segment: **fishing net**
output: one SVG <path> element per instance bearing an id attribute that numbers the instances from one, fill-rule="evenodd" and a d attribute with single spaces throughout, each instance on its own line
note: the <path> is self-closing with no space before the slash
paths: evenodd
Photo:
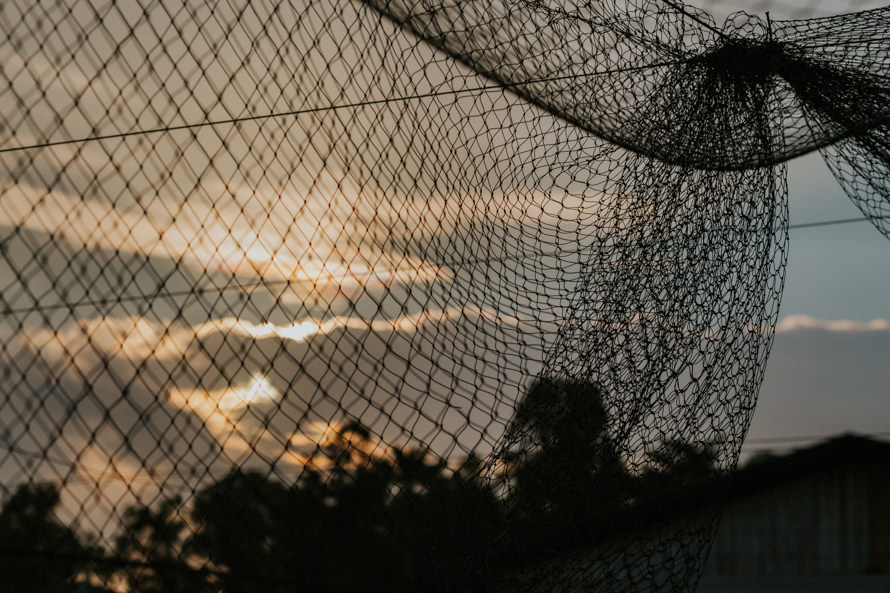
<path id="1" fill-rule="evenodd" d="M 704 11 L 665 0 L 609 2 L 334 0 L 304 2 L 67 1 L 13 1 L 0 4 L 0 370 L 0 479 L 5 493 L 0 519 L 0 572 L 4 591 L 58 591 L 75 581 L 130 591 L 273 591 L 370 589 L 396 591 L 680 591 L 694 588 L 710 543 L 719 500 L 719 477 L 734 468 L 754 408 L 776 322 L 786 256 L 788 225 L 785 161 L 819 149 L 853 201 L 887 235 L 887 9 L 793 22 L 736 14 L 720 25 Z"/>

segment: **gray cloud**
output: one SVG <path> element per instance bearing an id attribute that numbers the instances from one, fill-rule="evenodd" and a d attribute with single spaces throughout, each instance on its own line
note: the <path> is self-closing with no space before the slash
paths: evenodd
<path id="1" fill-rule="evenodd" d="M 890 350 L 890 325 L 886 320 L 880 319 L 865 323 L 849 321 L 826 321 L 803 317 L 794 317 L 785 319 L 779 327 L 749 437 L 754 439 L 786 436 L 829 435 L 845 431 L 868 432 L 886 432 L 890 427 L 890 370 L 887 355 Z"/>

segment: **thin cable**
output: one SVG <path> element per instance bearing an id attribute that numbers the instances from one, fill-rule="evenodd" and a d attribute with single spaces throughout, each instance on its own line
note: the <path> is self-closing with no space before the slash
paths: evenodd
<path id="1" fill-rule="evenodd" d="M 100 307 L 127 302 L 142 302 L 167 299 L 242 291 L 259 288 L 271 288 L 277 286 L 289 286 L 295 284 L 314 284 L 313 280 L 263 280 L 247 283 L 229 283 L 224 286 L 205 286 L 192 289 L 177 291 L 160 290 L 150 294 L 111 297 L 106 299 L 96 299 L 82 300 L 75 303 L 53 303 L 28 307 L 21 307 L 0 309 L 0 315 L 18 315 L 36 312 L 89 307 Z M 441 266 L 456 268 L 493 262 L 502 263 L 525 260 L 534 257 L 558 257 L 562 255 L 561 251 L 542 251 L 499 257 L 481 257 L 441 262 Z M 871 221 L 865 217 L 822 221 L 789 225 L 788 229 L 801 229 Z M 882 219 L 886 217 L 876 217 Z"/>
<path id="2" fill-rule="evenodd" d="M 855 218 L 841 219 L 822 221 L 789 225 L 789 229 L 797 229 L 818 227 L 853 223 L 866 222 L 866 221 L 870 222 L 870 219 L 862 217 L 860 218 Z M 876 218 L 882 219 L 886 217 L 877 217 Z"/>
<path id="3" fill-rule="evenodd" d="M 605 70 L 583 75 L 576 74 L 549 78 L 535 79 L 510 83 L 502 83 L 445 91 L 441 91 L 343 104 L 235 118 L 163 127 L 96 136 L 91 136 L 74 139 L 52 141 L 24 146 L 1 148 L 0 154 L 95 141 L 118 139 L 136 136 L 234 124 L 278 118 L 304 115 L 337 110 L 352 109 L 369 106 L 418 100 L 430 98 L 509 89 L 526 85 L 576 79 L 585 76 L 600 76 L 644 70 L 680 64 L 680 61 L 667 61 L 638 66 Z"/>
<path id="4" fill-rule="evenodd" d="M 685 16 L 691 19 L 725 39 L 729 37 L 726 33 L 712 24 L 702 19 L 696 15 L 687 11 L 686 7 L 680 3 L 669 0 L 662 0 L 664 3 L 673 8 Z"/>

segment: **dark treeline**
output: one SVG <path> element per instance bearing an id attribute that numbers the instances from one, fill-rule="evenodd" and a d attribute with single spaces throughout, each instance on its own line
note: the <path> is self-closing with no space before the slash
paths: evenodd
<path id="1" fill-rule="evenodd" d="M 356 422 L 345 426 L 334 439 L 320 447 L 293 485 L 259 472 L 236 470 L 198 492 L 186 509 L 178 496 L 126 509 L 115 545 L 106 549 L 54 518 L 60 495 L 51 484 L 22 484 L 0 510 L 0 570 L 8 592 L 58 593 L 75 580 L 95 577 L 124 581 L 132 593 L 259 593 L 303 591 L 381 590 L 393 593 L 485 591 L 502 573 L 571 548 L 595 546 L 635 528 L 665 519 L 666 509 L 683 510 L 690 488 L 702 488 L 714 481 L 714 457 L 711 448 L 671 441 L 649 456 L 648 470 L 631 472 L 608 437 L 608 417 L 600 390 L 590 383 L 539 378 L 519 402 L 495 469 L 471 455 L 455 470 L 420 447 L 376 454 L 369 431 Z"/>

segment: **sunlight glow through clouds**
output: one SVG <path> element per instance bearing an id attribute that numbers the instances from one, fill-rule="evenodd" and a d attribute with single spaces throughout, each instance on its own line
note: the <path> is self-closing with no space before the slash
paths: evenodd
<path id="1" fill-rule="evenodd" d="M 295 434 L 289 439 L 288 444 L 290 447 L 300 449 L 312 448 L 333 440 L 340 431 L 342 427 L 342 423 L 321 422 L 317 421 L 308 423 L 305 430 Z"/>
<path id="2" fill-rule="evenodd" d="M 264 375 L 254 375 L 248 383 L 240 385 L 234 385 L 218 390 L 170 388 L 167 393 L 169 403 L 175 407 L 195 414 L 227 454 L 232 458 L 243 462 L 257 452 L 262 442 L 270 440 L 271 435 L 255 423 L 241 421 L 244 415 L 252 404 L 279 400 L 280 394 Z"/>
<path id="3" fill-rule="evenodd" d="M 500 315 L 492 311 L 478 307 L 454 307 L 441 310 L 424 310 L 411 315 L 406 315 L 391 319 L 367 320 L 355 317 L 335 317 L 323 321 L 307 320 L 281 326 L 270 323 L 256 324 L 232 318 L 219 319 L 203 324 L 192 330 L 193 335 L 200 337 L 212 333 L 239 333 L 258 339 L 273 337 L 301 342 L 314 334 L 328 334 L 338 329 L 348 329 L 378 332 L 412 332 L 425 325 L 456 319 L 467 315 L 490 320 L 502 325 L 517 326 L 522 321 L 514 316 Z"/>
<path id="4" fill-rule="evenodd" d="M 255 374 L 248 383 L 240 385 L 232 385 L 223 389 L 215 390 L 193 389 L 186 390 L 171 388 L 168 393 L 169 401 L 178 408 L 190 410 L 195 413 L 218 435 L 223 431 L 236 428 L 238 423 L 233 413 L 241 411 L 253 404 L 277 401 L 281 395 L 264 375 Z"/>
<path id="5" fill-rule="evenodd" d="M 254 375 L 249 383 L 245 385 L 231 387 L 223 392 L 223 394 L 216 400 L 219 408 L 224 411 L 237 410 L 248 406 L 255 403 L 259 403 L 269 401 L 278 401 L 280 394 L 269 381 L 268 378 L 262 375 Z"/>
<path id="6" fill-rule="evenodd" d="M 214 206 L 211 200 L 196 198 L 173 216 L 160 200 L 142 209 L 122 210 L 100 201 L 83 199 L 58 191 L 46 191 L 21 183 L 0 183 L 0 224 L 16 231 L 22 229 L 45 232 L 77 249 L 98 249 L 179 260 L 198 270 L 310 285 L 319 290 L 338 288 L 353 292 L 362 288 L 415 282 L 432 283 L 450 279 L 453 275 L 448 270 L 418 257 L 386 252 L 370 246 L 359 247 L 327 235 L 320 223 L 324 214 L 314 211 L 321 207 L 334 208 L 327 198 L 251 194 L 254 200 L 286 204 L 274 211 L 245 212 L 234 199 L 226 207 Z M 288 214 L 287 203 L 314 204 L 298 216 Z M 361 229 L 352 229 L 345 223 L 340 233 L 362 235 Z M 215 183 L 201 189 L 209 195 Z"/>
<path id="7" fill-rule="evenodd" d="M 449 200 L 447 196 L 430 196 L 422 208 L 399 198 L 380 203 L 357 187 L 330 179 L 330 173 L 311 187 L 278 190 L 253 188 L 238 183 L 207 180 L 195 186 L 185 202 L 175 195 L 172 202 L 161 196 L 124 204 L 111 204 L 101 199 L 86 199 L 57 190 L 49 191 L 20 182 L 0 181 L 0 224 L 14 233 L 24 229 L 47 233 L 77 250 L 102 250 L 170 259 L 204 271 L 300 285 L 298 292 L 340 290 L 349 295 L 369 289 L 416 283 L 430 284 L 452 280 L 455 274 L 445 266 L 397 248 L 391 250 L 380 245 L 354 242 L 356 237 L 380 236 L 382 242 L 389 235 L 400 239 L 458 234 L 457 221 L 523 224 L 531 220 L 553 226 L 572 225 L 588 211 L 599 208 L 606 196 L 580 198 L 557 192 L 537 192 L 531 197 L 501 191 L 462 200 Z"/>
<path id="8" fill-rule="evenodd" d="M 243 461 L 255 455 L 276 459 L 286 447 L 286 463 L 303 464 L 306 460 L 306 445 L 319 442 L 310 434 L 305 437 L 294 437 L 295 426 L 288 430 L 271 426 L 260 419 L 270 405 L 279 405 L 283 397 L 281 385 L 299 381 L 302 367 L 297 366 L 288 371 L 278 369 L 272 379 L 268 375 L 269 353 L 285 346 L 260 343 L 268 339 L 300 343 L 335 331 L 368 332 L 384 335 L 394 333 L 412 334 L 427 325 L 454 324 L 467 317 L 483 319 L 499 327 L 521 327 L 525 323 L 521 318 L 499 315 L 486 309 L 453 307 L 389 319 L 367 320 L 349 317 L 338 317 L 325 320 L 303 320 L 289 325 L 255 324 L 232 318 L 218 319 L 195 326 L 180 324 L 168 325 L 138 317 L 122 319 L 104 318 L 82 321 L 57 331 L 38 329 L 19 333 L 25 359 L 36 359 L 58 379 L 63 377 L 77 385 L 90 381 L 97 393 L 117 398 L 116 386 L 123 384 L 137 385 L 147 393 L 163 393 L 165 403 L 174 408 L 192 413 L 230 459 Z M 223 352 L 223 357 L 236 356 L 240 362 L 230 367 L 221 367 L 217 357 Z M 326 433 L 323 429 L 316 437 L 324 441 Z M 298 374 L 282 376 L 282 372 Z"/>
<path id="9" fill-rule="evenodd" d="M 310 465 L 318 469 L 330 468 L 331 460 L 317 456 L 318 449 L 337 442 L 350 442 L 355 448 L 356 452 L 368 458 L 384 455 L 388 448 L 376 438 L 354 440 L 342 432 L 343 424 L 339 422 L 310 422 L 298 432 L 287 435 L 282 435 L 251 422 L 241 422 L 249 405 L 257 402 L 277 400 L 280 395 L 264 376 L 256 375 L 248 384 L 215 391 L 170 389 L 169 402 L 178 408 L 195 414 L 231 459 L 243 462 L 255 455 L 265 456 L 293 466 Z"/>
<path id="10" fill-rule="evenodd" d="M 287 325 L 256 324 L 234 318 L 215 319 L 195 326 L 176 324 L 166 325 L 140 317 L 122 319 L 109 317 L 81 321 L 58 331 L 44 328 L 22 331 L 19 336 L 24 346 L 48 362 L 64 362 L 74 370 L 83 372 L 104 360 L 123 359 L 136 366 L 149 358 L 176 362 L 188 356 L 190 345 L 214 335 L 229 336 L 246 336 L 256 340 L 275 338 L 298 342 L 302 342 L 313 336 L 327 334 L 342 329 L 377 332 L 412 332 L 426 325 L 457 320 L 465 315 L 488 320 L 503 326 L 520 326 L 523 322 L 519 317 L 503 315 L 478 307 L 453 307 L 440 310 L 428 310 L 391 319 L 367 320 L 355 317 L 334 317 L 322 321 L 307 319 Z"/>
<path id="11" fill-rule="evenodd" d="M 291 436 L 287 443 L 287 448 L 292 457 L 291 462 L 295 461 L 299 465 L 306 465 L 321 470 L 330 468 L 333 464 L 332 460 L 323 455 L 316 455 L 320 449 L 333 445 L 342 447 L 348 444 L 350 452 L 347 459 L 338 459 L 341 463 L 345 461 L 348 465 L 376 459 L 381 459 L 392 456 L 393 449 L 378 439 L 373 434 L 363 438 L 357 438 L 346 429 L 346 425 L 341 422 L 310 422 L 303 430 Z"/>

